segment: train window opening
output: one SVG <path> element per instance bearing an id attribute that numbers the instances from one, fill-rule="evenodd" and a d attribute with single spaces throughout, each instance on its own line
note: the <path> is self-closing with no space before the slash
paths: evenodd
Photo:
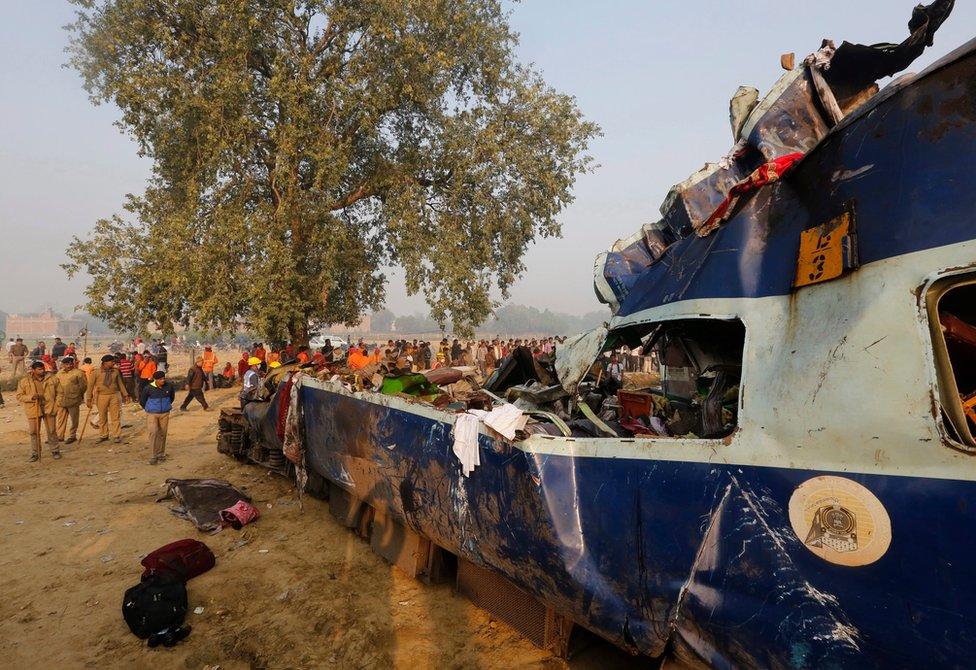
<path id="1" fill-rule="evenodd" d="M 968 276 L 963 278 L 952 278 L 936 282 L 929 291 L 928 300 L 930 320 L 933 330 L 933 340 L 943 414 L 946 419 L 947 428 L 951 428 L 950 438 L 976 449 L 976 356 L 976 277 Z"/>
<path id="2" fill-rule="evenodd" d="M 741 379 L 746 327 L 739 320 L 701 317 L 634 326 L 614 333 L 616 341 L 580 387 L 580 401 L 592 408 L 600 407 L 599 418 L 620 436 L 698 439 L 720 439 L 731 435 L 738 427 Z"/>

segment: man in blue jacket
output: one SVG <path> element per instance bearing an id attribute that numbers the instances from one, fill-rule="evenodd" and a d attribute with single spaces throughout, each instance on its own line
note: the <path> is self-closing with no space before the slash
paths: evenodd
<path id="1" fill-rule="evenodd" d="M 140 403 L 146 413 L 147 418 L 148 438 L 154 452 L 148 464 L 155 465 L 166 459 L 165 445 L 170 414 L 175 397 L 175 388 L 165 380 L 165 372 L 158 371 L 153 374 L 153 381 L 144 386 L 140 394 Z"/>

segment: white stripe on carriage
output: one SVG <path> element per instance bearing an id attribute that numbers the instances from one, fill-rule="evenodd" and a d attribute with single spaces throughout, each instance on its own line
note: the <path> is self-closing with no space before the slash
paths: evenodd
<path id="1" fill-rule="evenodd" d="M 813 470 L 819 472 L 878 474 L 976 481 L 976 455 L 954 449 L 941 433 L 941 418 L 933 414 L 937 385 L 927 318 L 915 292 L 945 269 L 951 273 L 976 271 L 976 242 L 971 241 L 872 262 L 845 278 L 802 289 L 791 296 L 690 300 L 656 307 L 612 322 L 612 327 L 699 316 L 738 317 L 747 326 L 738 430 L 729 440 L 568 438 L 535 435 L 514 445 L 525 452 L 588 458 L 652 460 Z M 375 393 L 349 393 L 336 384 L 309 380 L 309 385 L 441 421 L 453 423 L 453 414 L 425 405 Z"/>

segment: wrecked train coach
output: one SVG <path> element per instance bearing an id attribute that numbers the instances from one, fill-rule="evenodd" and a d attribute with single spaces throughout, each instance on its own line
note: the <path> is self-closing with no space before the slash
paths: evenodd
<path id="1" fill-rule="evenodd" d="M 463 464 L 454 451 L 464 413 L 300 374 L 291 375 L 266 412 L 281 429 L 285 454 L 298 465 L 299 478 L 327 482 L 334 515 L 371 538 L 373 546 L 413 574 L 436 580 L 455 560 L 459 587 L 498 612 L 503 599 L 529 598 L 536 608 L 526 632 L 562 651 L 574 624 L 633 652 L 712 667 L 966 667 L 976 643 L 976 583 L 968 566 L 976 544 L 967 538 L 976 521 L 976 190 L 970 156 L 976 155 L 976 39 L 918 75 L 903 75 L 878 91 L 874 81 L 903 69 L 927 46 L 953 3 L 936 2 L 913 13 L 910 37 L 900 45 L 826 45 L 786 73 L 765 99 L 742 89 L 732 103 L 735 147 L 728 157 L 675 187 L 656 222 L 597 259 L 597 291 L 614 312 L 606 330 L 576 339 L 558 352 L 555 369 L 581 409 L 589 365 L 601 350 L 620 342 L 654 351 L 661 365 L 659 395 L 676 402 L 698 392 L 697 414 L 684 429 L 626 432 L 634 437 L 581 437 L 538 414 L 513 441 L 481 420 L 475 424 L 475 463 Z"/>

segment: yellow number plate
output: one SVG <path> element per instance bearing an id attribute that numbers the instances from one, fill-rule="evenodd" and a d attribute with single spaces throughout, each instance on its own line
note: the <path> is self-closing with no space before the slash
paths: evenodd
<path id="1" fill-rule="evenodd" d="M 799 287 L 831 280 L 839 277 L 852 266 L 850 245 L 854 239 L 850 236 L 851 228 L 851 214 L 846 212 L 824 225 L 809 229 L 801 232 L 797 269 L 794 286 Z"/>

